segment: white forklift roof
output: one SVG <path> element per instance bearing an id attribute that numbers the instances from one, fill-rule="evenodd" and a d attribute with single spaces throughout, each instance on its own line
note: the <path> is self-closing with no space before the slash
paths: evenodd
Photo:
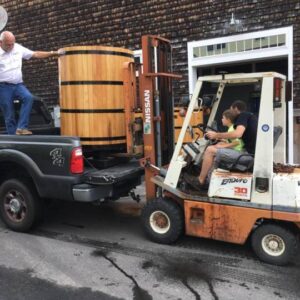
<path id="1" fill-rule="evenodd" d="M 260 72 L 256 73 L 239 73 L 231 74 L 211 75 L 199 77 L 198 78 L 199 81 L 217 82 L 236 83 L 240 83 L 247 82 L 251 83 L 252 82 L 256 82 L 265 77 L 273 77 L 280 78 L 284 80 L 286 80 L 286 76 L 276 72 Z"/>

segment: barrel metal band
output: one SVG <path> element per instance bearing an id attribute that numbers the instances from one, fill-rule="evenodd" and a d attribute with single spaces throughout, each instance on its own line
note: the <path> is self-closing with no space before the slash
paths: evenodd
<path id="1" fill-rule="evenodd" d="M 61 83 L 60 83 L 62 86 L 67 85 L 123 85 L 123 81 L 93 81 L 87 80 L 89 81 L 61 81 Z"/>
<path id="2" fill-rule="evenodd" d="M 61 56 L 68 55 L 86 54 L 109 55 L 122 56 L 133 58 L 134 58 L 134 55 L 129 53 L 117 51 L 103 50 L 69 50 L 71 51 L 67 51 Z"/>
<path id="3" fill-rule="evenodd" d="M 124 113 L 124 109 L 61 109 L 60 111 L 63 113 Z"/>
<path id="4" fill-rule="evenodd" d="M 122 140 L 126 140 L 126 136 L 117 136 L 113 137 L 80 137 L 80 140 L 83 141 L 109 141 Z"/>

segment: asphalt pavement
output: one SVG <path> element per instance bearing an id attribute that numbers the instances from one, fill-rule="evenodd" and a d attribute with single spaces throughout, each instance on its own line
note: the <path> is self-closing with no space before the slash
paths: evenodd
<path id="1" fill-rule="evenodd" d="M 97 206 L 79 203 L 55 202 L 48 206 L 44 222 L 28 234 L 16 233 L 8 230 L 0 221 L 0 300 L 46 299 L 132 299 L 137 300 L 160 299 L 257 299 L 299 299 L 300 257 L 296 258 L 296 263 L 285 267 L 272 266 L 261 262 L 255 257 L 248 244 L 241 246 L 209 240 L 189 237 L 183 237 L 174 245 L 169 246 L 152 243 L 144 235 L 139 217 L 141 204 L 137 204 L 128 198 L 124 198 L 120 201 Z"/>

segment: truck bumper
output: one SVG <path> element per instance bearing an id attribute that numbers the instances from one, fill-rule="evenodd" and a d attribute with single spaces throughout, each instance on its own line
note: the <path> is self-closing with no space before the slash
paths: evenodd
<path id="1" fill-rule="evenodd" d="M 107 186 L 98 186 L 87 184 L 80 184 L 73 186 L 73 197 L 75 201 L 84 202 L 93 202 L 102 198 L 104 198 L 108 196 L 111 190 L 111 188 Z"/>
<path id="2" fill-rule="evenodd" d="M 137 185 L 141 184 L 141 175 L 125 180 L 127 181 L 97 185 L 85 183 L 73 186 L 73 191 L 72 189 L 73 197 L 74 201 L 83 202 L 93 202 L 102 199 L 106 199 L 115 200 L 121 198 L 119 197 L 127 196 L 131 190 L 135 188 Z"/>

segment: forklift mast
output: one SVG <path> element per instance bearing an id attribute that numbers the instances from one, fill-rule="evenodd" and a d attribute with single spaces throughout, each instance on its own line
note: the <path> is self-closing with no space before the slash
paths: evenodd
<path id="1" fill-rule="evenodd" d="M 173 114 L 174 102 L 172 92 L 172 79 L 181 78 L 181 76 L 172 73 L 172 53 L 170 41 L 158 36 L 147 35 L 142 37 L 143 66 L 143 70 L 140 76 L 140 98 L 142 103 L 143 119 L 144 157 L 150 164 L 160 167 L 168 164 L 172 156 L 174 149 L 174 135 Z M 151 168 L 145 168 L 146 196 L 147 200 L 155 198 L 157 195 L 156 186 L 152 183 L 150 179 L 153 175 Z"/>

